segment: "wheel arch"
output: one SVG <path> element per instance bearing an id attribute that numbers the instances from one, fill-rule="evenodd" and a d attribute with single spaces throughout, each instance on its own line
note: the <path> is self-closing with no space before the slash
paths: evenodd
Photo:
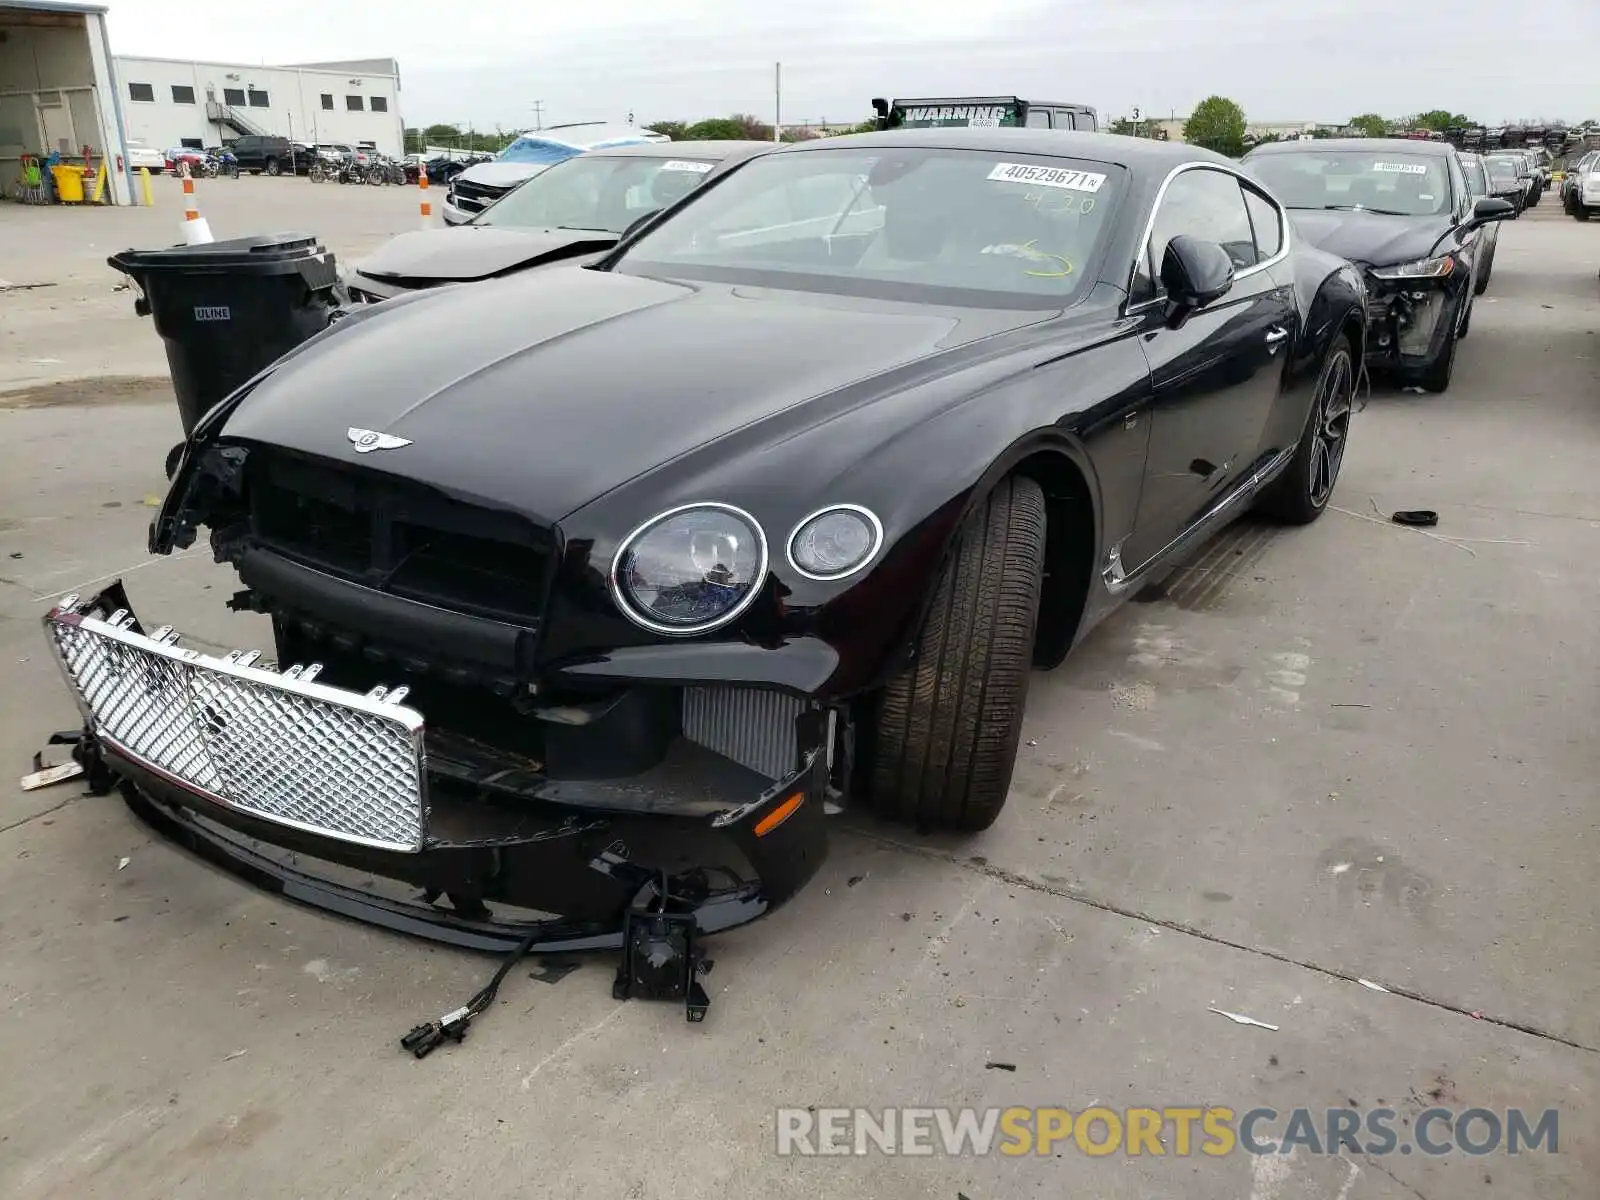
<path id="1" fill-rule="evenodd" d="M 1045 493 L 1046 511 L 1045 577 L 1036 627 L 1035 664 L 1047 669 L 1059 664 L 1073 645 L 1086 610 L 1101 540 L 1101 506 L 1097 475 L 1085 448 L 1062 428 L 1053 426 L 1024 433 L 997 455 L 969 491 L 958 517 L 952 522 L 931 580 L 943 571 L 970 516 L 1002 480 L 1017 473 L 1037 481 Z M 891 671 L 911 658 L 935 591 L 931 585 L 923 593 L 891 659 Z"/>

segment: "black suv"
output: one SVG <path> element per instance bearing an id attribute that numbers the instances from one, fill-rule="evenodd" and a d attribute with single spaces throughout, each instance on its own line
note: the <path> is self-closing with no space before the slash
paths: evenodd
<path id="1" fill-rule="evenodd" d="M 309 169 L 311 157 L 306 148 L 283 137 L 259 135 L 246 135 L 235 140 L 230 147 L 237 159 L 241 170 L 257 174 L 264 173 L 273 177 L 287 172 L 293 174 Z"/>

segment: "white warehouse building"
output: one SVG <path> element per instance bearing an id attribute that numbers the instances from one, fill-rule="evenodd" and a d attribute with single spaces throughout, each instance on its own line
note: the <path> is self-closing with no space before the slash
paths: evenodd
<path id="1" fill-rule="evenodd" d="M 367 59 L 272 66 L 117 56 L 114 69 L 127 135 L 158 149 L 216 146 L 246 134 L 266 134 L 309 143 L 337 143 L 374 146 L 379 152 L 397 157 L 404 153 L 404 127 L 400 109 L 399 63 L 391 58 Z"/>

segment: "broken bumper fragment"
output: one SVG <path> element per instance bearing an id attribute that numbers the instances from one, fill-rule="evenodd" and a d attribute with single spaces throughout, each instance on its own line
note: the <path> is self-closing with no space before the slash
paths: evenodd
<path id="1" fill-rule="evenodd" d="M 828 790 L 823 714 L 806 711 L 797 719 L 799 753 L 793 772 L 730 803 L 689 813 L 653 810 L 649 802 L 609 806 L 590 789 L 548 786 L 524 768 L 513 793 L 502 786 L 507 772 L 476 768 L 457 742 L 437 738 L 400 689 L 354 692 L 318 682 L 316 666 L 275 670 L 247 652 L 214 657 L 183 646 L 169 627 L 145 631 L 118 584 L 91 600 L 66 597 L 44 617 L 46 632 L 84 716 L 84 736 L 74 753 L 99 791 L 118 789 L 141 820 L 213 864 L 303 903 L 419 936 L 479 950 L 534 952 L 624 949 L 647 917 L 662 917 L 691 937 L 753 921 L 794 894 L 815 872 L 825 855 L 824 804 Z"/>

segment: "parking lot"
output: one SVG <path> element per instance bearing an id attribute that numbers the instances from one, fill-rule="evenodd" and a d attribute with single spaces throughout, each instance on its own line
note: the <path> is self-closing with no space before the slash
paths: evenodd
<path id="1" fill-rule="evenodd" d="M 249 890 L 150 837 L 115 798 L 81 798 L 75 784 L 24 793 L 0 781 L 0 1194 L 22 1197 L 581 1195 L 632 1197 L 1185 1197 L 1191 1200 L 1424 1200 L 1591 1195 L 1600 1171 L 1600 839 L 1596 819 L 1600 702 L 1600 232 L 1546 205 L 1503 227 L 1491 290 L 1479 299 L 1450 391 L 1426 396 L 1379 386 L 1355 421 L 1334 510 L 1306 529 L 1239 523 L 1107 622 L 1055 673 L 1035 675 L 1011 801 L 996 827 L 976 838 L 926 837 L 846 813 L 821 876 L 772 918 L 716 939 L 708 1022 L 686 1026 L 681 1007 L 612 1001 L 613 956 L 597 956 L 553 983 L 516 971 L 466 1042 L 416 1062 L 397 1049 L 399 1034 L 475 991 L 493 962 L 337 921 Z M 235 577 L 202 549 L 150 560 L 142 548 L 167 449 L 180 436 L 159 341 L 103 259 L 118 249 L 177 241 L 182 217 L 176 181 L 161 179 L 154 209 L 0 211 L 0 275 L 49 287 L 0 293 L 0 755 L 17 778 L 51 732 L 77 719 L 37 625 L 50 599 L 122 575 L 139 610 L 203 647 L 271 646 L 266 620 L 226 612 Z M 1069 1143 L 1047 1156 L 779 1158 L 773 1147 L 779 1106 L 1091 1106 L 1393 1108 L 1408 1122 L 1428 1107 L 1560 1110 L 1559 1154 L 1467 1156 L 1088 1156 Z M 200 206 L 218 238 L 285 228 L 317 232 L 344 261 L 417 224 L 416 191 L 249 178 L 201 182 Z M 1437 509 L 1433 531 L 1391 525 L 1389 512 Z"/>

